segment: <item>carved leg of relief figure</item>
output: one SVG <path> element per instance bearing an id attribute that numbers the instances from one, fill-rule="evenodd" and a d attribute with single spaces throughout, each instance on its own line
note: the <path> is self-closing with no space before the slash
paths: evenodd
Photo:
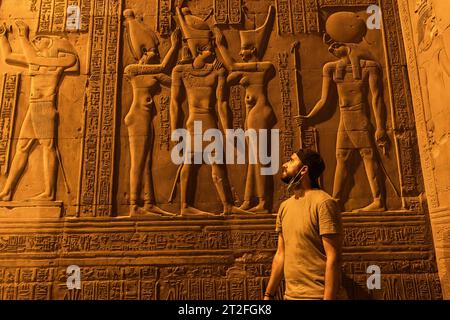
<path id="1" fill-rule="evenodd" d="M 44 182 L 45 188 L 44 192 L 32 198 L 32 200 L 42 200 L 51 201 L 55 200 L 56 191 L 57 169 L 57 157 L 56 152 L 55 143 L 54 139 L 43 139 L 39 141 L 39 142 L 43 148 L 43 155 L 44 177 Z"/>
<path id="2" fill-rule="evenodd" d="M 189 187 L 191 176 L 191 172 L 195 165 L 194 164 L 190 164 L 185 163 L 182 168 L 180 176 L 181 202 L 181 207 L 180 212 L 182 216 L 198 215 L 215 216 L 214 214 L 199 210 L 189 205 L 187 197 L 187 192 Z M 191 163 L 193 162 L 194 155 L 192 153 L 192 159 Z"/>
<path id="3" fill-rule="evenodd" d="M 16 150 L 6 182 L 0 195 L 0 201 L 9 201 L 12 199 L 13 191 L 25 168 L 28 162 L 29 153 L 32 147 L 36 141 L 35 139 L 19 139 L 17 145 Z"/>
<path id="4" fill-rule="evenodd" d="M 268 213 L 268 209 L 266 208 L 265 193 L 266 185 L 266 181 L 267 177 L 261 174 L 261 167 L 262 167 L 260 163 L 254 165 L 253 170 L 254 170 L 253 175 L 255 177 L 256 187 L 256 192 L 258 199 L 258 204 L 254 207 L 249 210 L 251 212 L 262 214 L 266 214 Z"/>
<path id="5" fill-rule="evenodd" d="M 236 214 L 252 214 L 252 213 L 241 209 L 233 205 L 231 199 L 231 190 L 228 178 L 226 174 L 225 166 L 217 164 L 212 164 L 212 178 L 217 190 L 220 199 L 223 204 L 223 215 Z"/>
<path id="6" fill-rule="evenodd" d="M 378 165 L 374 155 L 374 150 L 371 148 L 365 148 L 360 150 L 360 153 L 362 157 L 371 190 L 373 198 L 373 202 L 367 206 L 363 208 L 355 210 L 355 212 L 376 212 L 385 211 L 386 209 L 384 202 L 382 198 L 380 181 L 378 175 Z"/>
<path id="7" fill-rule="evenodd" d="M 353 150 L 351 149 L 336 149 L 336 167 L 334 180 L 333 193 L 333 197 L 343 209 L 344 205 L 342 198 L 342 195 L 344 187 L 347 182 L 348 174 L 348 169 L 346 163 Z"/>
<path id="8" fill-rule="evenodd" d="M 45 188 L 44 192 L 32 198 L 32 200 L 40 200 L 51 201 L 55 200 L 57 179 L 58 166 L 57 153 L 56 154 L 57 118 L 58 114 L 53 102 L 46 101 L 30 103 L 29 107 L 31 123 L 36 137 L 43 150 L 43 164 L 44 182 Z"/>
<path id="9" fill-rule="evenodd" d="M 251 209 L 251 199 L 253 194 L 254 186 L 254 164 L 249 163 L 247 166 L 246 184 L 245 186 L 244 201 L 240 207 L 238 208 L 243 210 L 247 210 Z"/>
<path id="10" fill-rule="evenodd" d="M 139 215 L 146 215 L 147 213 L 144 209 L 138 206 L 138 202 L 140 198 L 141 193 L 142 179 L 142 175 L 144 171 L 145 159 L 148 152 L 148 136 L 136 134 L 132 126 L 129 126 L 129 137 L 131 165 L 130 168 L 130 216 Z M 149 214 L 151 215 L 158 216 L 155 214 Z"/>
<path id="11" fill-rule="evenodd" d="M 150 143 L 146 157 L 145 169 L 144 174 L 144 210 L 151 214 L 155 214 L 165 216 L 176 216 L 176 214 L 170 213 L 162 209 L 155 205 L 153 183 L 151 167 L 152 161 L 151 162 L 152 156 L 152 144 Z"/>
<path id="12" fill-rule="evenodd" d="M 137 204 L 141 196 L 142 181 L 147 155 L 149 151 L 149 143 L 148 143 L 150 132 L 149 124 L 151 119 L 148 112 L 142 111 L 139 105 L 132 105 L 129 112 L 125 118 L 125 123 L 128 129 L 130 152 L 130 158 L 131 162 L 130 169 L 130 206 L 129 210 L 130 216 L 145 215 L 158 217 L 161 215 L 154 214 L 147 212 Z"/>
<path id="13" fill-rule="evenodd" d="M 31 118 L 31 112 L 29 108 L 28 110 L 21 128 L 15 154 L 9 172 L 6 182 L 0 195 L 0 200 L 5 201 L 10 201 L 12 198 L 14 189 L 15 189 L 20 178 L 28 162 L 28 158 L 33 146 L 37 140 L 35 138 L 35 133 L 32 125 Z"/>

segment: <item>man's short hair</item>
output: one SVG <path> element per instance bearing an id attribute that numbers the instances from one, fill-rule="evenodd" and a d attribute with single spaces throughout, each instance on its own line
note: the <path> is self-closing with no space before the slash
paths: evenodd
<path id="1" fill-rule="evenodd" d="M 296 153 L 300 160 L 301 160 L 302 164 L 308 166 L 308 174 L 310 178 L 312 187 L 315 188 L 320 188 L 319 179 L 325 169 L 325 164 L 321 156 L 318 152 L 313 151 L 309 149 L 299 149 Z"/>

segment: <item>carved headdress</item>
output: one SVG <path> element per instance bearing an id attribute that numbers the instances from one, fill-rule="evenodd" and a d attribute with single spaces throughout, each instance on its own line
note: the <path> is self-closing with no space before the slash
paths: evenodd
<path id="1" fill-rule="evenodd" d="M 326 23 L 326 32 L 330 38 L 336 42 L 345 43 L 352 43 L 356 44 L 362 42 L 367 32 L 367 28 L 365 20 L 363 19 L 355 13 L 351 12 L 340 12 L 332 14 L 327 20 Z"/>
<path id="2" fill-rule="evenodd" d="M 212 32 L 208 24 L 202 19 L 191 14 L 189 8 L 185 7 L 182 9 L 177 6 L 176 11 L 183 35 L 184 40 L 186 41 L 189 48 L 193 56 L 197 56 L 199 51 L 203 48 L 212 44 Z"/>
<path id="3" fill-rule="evenodd" d="M 125 18 L 128 44 L 133 56 L 136 60 L 140 60 L 145 53 L 153 49 L 156 53 L 159 43 L 156 33 L 135 18 L 134 10 L 128 9 L 123 12 Z"/>
<path id="4" fill-rule="evenodd" d="M 426 51 L 430 48 L 433 43 L 434 39 L 438 34 L 438 30 L 436 21 L 436 17 L 431 3 L 427 0 L 418 0 L 416 3 L 415 13 L 418 15 L 417 27 L 418 33 L 418 42 L 420 51 Z"/>
<path id="5" fill-rule="evenodd" d="M 338 48 L 344 46 L 347 51 L 347 55 L 351 61 L 354 79 L 361 79 L 362 73 L 360 63 L 360 59 L 371 59 L 371 54 L 356 46 L 362 42 L 367 32 L 367 26 L 365 20 L 363 19 L 357 14 L 353 12 L 339 12 L 333 14 L 327 19 L 325 28 L 326 32 L 324 35 L 324 43 L 328 45 L 331 53 Z M 345 68 L 346 67 L 345 63 L 341 62 L 338 67 L 336 75 L 338 79 L 343 79 Z"/>
<path id="6" fill-rule="evenodd" d="M 268 10 L 268 14 L 264 23 L 262 26 L 254 30 L 248 30 L 240 31 L 241 47 L 244 48 L 256 48 L 256 54 L 258 59 L 262 59 L 267 45 L 269 35 L 272 30 L 275 13 L 275 8 L 271 5 Z"/>
<path id="7" fill-rule="evenodd" d="M 49 56 L 54 58 L 59 57 L 60 52 L 61 53 L 73 55 L 76 59 L 75 64 L 64 70 L 67 72 L 79 72 L 79 59 L 78 54 L 76 50 L 72 44 L 66 37 L 58 35 L 52 34 L 39 33 L 33 37 L 31 41 L 33 44 L 37 41 L 44 39 L 48 39 L 48 48 Z M 38 52 L 36 53 L 39 55 L 42 53 Z"/>

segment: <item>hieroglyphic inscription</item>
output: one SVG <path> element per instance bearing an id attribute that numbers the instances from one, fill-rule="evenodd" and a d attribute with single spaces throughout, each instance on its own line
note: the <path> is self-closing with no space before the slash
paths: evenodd
<path id="1" fill-rule="evenodd" d="M 392 0 L 382 2 L 382 7 L 383 21 L 385 26 L 384 31 L 385 44 L 387 49 L 387 64 L 389 67 L 389 71 L 388 75 L 389 79 L 391 96 L 391 109 L 394 116 L 394 129 L 396 133 L 395 138 L 399 156 L 401 175 L 400 173 L 401 191 L 401 197 L 416 196 L 423 191 L 423 185 L 419 155 L 416 138 L 416 124 L 414 118 L 414 114 L 409 86 L 404 86 L 408 81 L 408 76 L 406 68 L 406 58 L 404 55 L 404 51 L 397 6 Z M 432 200 L 433 195 L 430 195 Z"/>
<path id="2" fill-rule="evenodd" d="M 295 0 L 291 2 L 292 10 L 292 17 L 293 21 L 294 33 L 305 33 L 306 31 L 306 27 L 305 14 L 302 0 Z"/>
<path id="3" fill-rule="evenodd" d="M 91 10 L 92 0 L 41 0 L 37 32 L 58 32 L 73 31 L 88 32 L 91 18 Z M 79 23 L 79 28 L 74 29 L 72 28 L 67 28 L 68 12 L 68 7 L 77 7 L 80 11 Z"/>
<path id="4" fill-rule="evenodd" d="M 172 20 L 171 16 L 172 6 L 172 0 L 158 0 L 158 14 L 156 30 L 159 32 L 161 36 L 166 37 L 170 35 L 172 28 Z"/>
<path id="5" fill-rule="evenodd" d="M 82 2 L 81 3 L 80 7 L 81 15 L 80 27 L 80 31 L 85 32 L 87 32 L 89 29 L 91 19 L 92 1 L 93 0 L 78 0 Z"/>
<path id="6" fill-rule="evenodd" d="M 278 54 L 279 77 L 280 81 L 281 100 L 282 112 L 283 118 L 281 128 L 282 126 L 281 138 L 282 136 L 283 157 L 284 161 L 287 161 L 293 153 L 293 143 L 294 137 L 292 123 L 292 114 L 291 107 L 292 109 L 291 96 L 291 84 L 289 70 L 289 55 L 286 51 Z"/>
<path id="7" fill-rule="evenodd" d="M 79 215 L 84 216 L 103 216 L 111 214 L 113 169 L 115 133 L 116 102 L 117 96 L 117 76 L 120 35 L 120 17 L 122 4 L 120 0 L 103 0 L 94 2 L 94 22 L 92 26 L 92 31 L 90 67 L 90 74 L 87 91 L 83 148 L 83 162 L 81 167 L 79 195 Z"/>
<path id="8" fill-rule="evenodd" d="M 15 119 L 15 111 L 17 103 L 17 97 L 19 86 L 20 74 L 3 74 L 2 92 L 0 95 L 1 100 L 0 107 L 0 169 L 2 174 L 6 174 L 8 172 L 12 133 Z"/>
<path id="9" fill-rule="evenodd" d="M 53 13 L 54 1 L 52 0 L 41 0 L 41 4 L 39 16 L 38 32 L 47 32 L 51 31 L 52 27 Z"/>
<path id="10" fill-rule="evenodd" d="M 320 31 L 319 28 L 319 10 L 317 0 L 304 0 L 305 12 L 304 10 L 305 15 L 306 29 L 308 33 L 315 33 Z"/>
<path id="11" fill-rule="evenodd" d="M 320 3 L 320 7 L 333 7 L 352 6 L 368 6 L 372 4 L 378 4 L 378 0 L 320 0 L 319 3 Z"/>
<path id="12" fill-rule="evenodd" d="M 50 30 L 53 32 L 63 32 L 65 29 L 66 21 L 66 17 L 68 2 L 67 0 L 54 0 L 53 17 L 52 29 Z"/>
<path id="13" fill-rule="evenodd" d="M 113 252 L 128 251 L 137 252 L 171 250 L 211 250 L 231 248 L 242 249 L 263 249 L 273 247 L 277 241 L 277 236 L 275 232 L 259 231 L 237 231 L 227 232 L 221 231 L 199 232 L 178 232 L 170 231 L 168 232 L 142 232 L 135 234 L 127 232 L 117 232 L 113 234 L 102 234 L 98 233 L 81 235 L 82 234 L 67 234 L 63 236 L 55 234 L 11 235 L 5 235 L 0 238 L 0 253 L 42 253 L 60 250 L 67 253 L 84 252 Z"/>
<path id="14" fill-rule="evenodd" d="M 279 34 L 283 34 L 292 33 L 292 24 L 291 17 L 290 13 L 292 12 L 290 6 L 290 1 L 288 0 L 277 0 L 276 3 L 277 14 L 278 28 L 278 32 Z"/>
<path id="15" fill-rule="evenodd" d="M 227 22 L 228 14 L 228 0 L 214 0 L 214 13 L 215 19 L 218 24 L 224 24 Z"/>
<path id="16" fill-rule="evenodd" d="M 425 226 L 419 225 L 417 226 L 411 226 L 391 227 L 387 228 L 379 227 L 364 228 L 358 227 L 346 227 L 345 229 L 344 246 L 348 247 L 361 246 L 368 246 L 384 244 L 385 245 L 389 244 L 394 245 L 417 244 L 425 244 L 426 231 Z"/>
<path id="17" fill-rule="evenodd" d="M 233 129 L 237 130 L 235 129 L 243 128 L 242 102 L 241 91 L 240 86 L 232 86 L 230 90 L 230 107 L 232 111 L 233 117 Z"/>
<path id="18" fill-rule="evenodd" d="M 279 34 L 284 34 L 315 33 L 320 32 L 319 11 L 319 6 L 317 0 L 278 0 L 277 2 L 278 24 Z"/>
<path id="19" fill-rule="evenodd" d="M 242 0 L 227 0 L 229 1 L 228 6 L 228 16 L 229 24 L 240 24 L 242 19 Z"/>
<path id="20" fill-rule="evenodd" d="M 231 25 L 236 24 L 240 24 L 242 20 L 242 0 L 214 0 L 214 14 L 215 20 L 217 24 L 229 24 Z"/>
<path id="21" fill-rule="evenodd" d="M 160 126 L 159 143 L 159 147 L 161 151 L 163 149 L 168 151 L 170 146 L 170 118 L 169 114 L 170 98 L 169 96 L 161 96 L 160 99 Z"/>
<path id="22" fill-rule="evenodd" d="M 291 156 L 293 152 L 294 143 L 294 136 L 292 124 L 292 106 L 290 88 L 291 90 L 291 85 L 289 69 L 289 54 L 286 52 L 282 52 L 278 54 L 278 73 L 280 81 L 281 102 L 282 112 L 282 122 L 280 126 L 281 132 L 282 156 L 283 161 L 287 161 Z M 288 188 L 284 188 L 282 197 L 284 199 L 289 197 L 289 193 L 287 189 Z"/>

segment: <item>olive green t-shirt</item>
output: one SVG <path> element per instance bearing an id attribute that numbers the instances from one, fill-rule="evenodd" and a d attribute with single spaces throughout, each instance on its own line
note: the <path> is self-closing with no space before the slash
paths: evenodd
<path id="1" fill-rule="evenodd" d="M 284 267 L 284 273 L 286 286 L 285 299 L 323 299 L 324 294 L 325 282 L 326 256 L 321 236 L 328 234 L 342 234 L 342 226 L 340 213 L 336 203 L 327 193 L 321 190 L 316 189 L 307 191 L 302 197 L 297 199 L 293 196 L 281 204 L 277 216 L 276 231 L 283 234 L 285 252 Z"/>

